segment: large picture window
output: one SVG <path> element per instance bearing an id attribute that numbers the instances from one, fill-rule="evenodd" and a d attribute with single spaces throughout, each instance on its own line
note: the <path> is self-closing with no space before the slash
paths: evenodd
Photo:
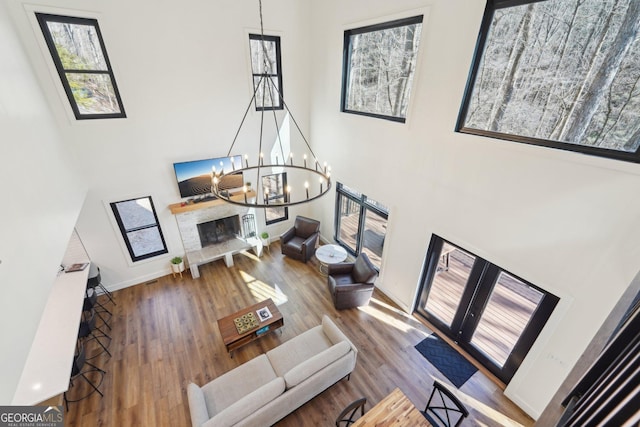
<path id="1" fill-rule="evenodd" d="M 76 119 L 121 118 L 126 117 L 125 113 L 97 20 L 73 17 L 36 13 L 38 21 Z"/>
<path id="2" fill-rule="evenodd" d="M 385 23 L 348 30 L 344 32 L 343 75 L 341 111 L 350 113 L 359 114 L 401 122 L 405 123 L 416 65 L 423 15 Z"/>
<path id="3" fill-rule="evenodd" d="M 488 0 L 466 91 L 456 129 L 468 133 L 580 152 L 600 156 L 636 162 L 640 161 L 640 2 L 633 0 L 606 1 L 594 0 L 566 0 L 524 1 Z"/>
<path id="4" fill-rule="evenodd" d="M 280 43 L 280 37 L 273 36 L 249 34 L 253 82 L 255 94 L 255 104 L 256 110 L 272 110 L 283 109 L 283 94 L 281 64 Z"/>
<path id="5" fill-rule="evenodd" d="M 151 197 L 149 196 L 140 198 L 121 201 L 110 203 L 111 207 L 129 253 L 133 262 L 138 261 L 160 255 L 168 252 Z"/>
<path id="6" fill-rule="evenodd" d="M 354 190 L 338 182 L 336 193 L 337 197 L 335 219 L 336 241 L 354 256 L 362 252 L 366 253 L 373 264 L 379 269 L 381 268 L 382 256 L 386 233 L 388 218 L 388 210 L 385 206 Z"/>

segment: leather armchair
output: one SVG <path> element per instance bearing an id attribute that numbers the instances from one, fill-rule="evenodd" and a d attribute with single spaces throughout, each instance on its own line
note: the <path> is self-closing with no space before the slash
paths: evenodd
<path id="1" fill-rule="evenodd" d="M 297 215 L 293 227 L 280 236 L 281 249 L 283 254 L 302 261 L 306 263 L 315 253 L 317 243 L 319 236 L 320 222 L 316 220 Z"/>
<path id="2" fill-rule="evenodd" d="M 335 308 L 340 310 L 364 305 L 368 305 L 374 289 L 374 283 L 378 276 L 377 271 L 365 253 L 361 253 L 356 259 L 354 263 L 341 263 L 328 265 L 328 286 Z"/>

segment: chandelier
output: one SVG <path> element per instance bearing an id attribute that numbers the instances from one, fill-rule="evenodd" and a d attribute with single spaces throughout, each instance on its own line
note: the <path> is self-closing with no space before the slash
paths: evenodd
<path id="1" fill-rule="evenodd" d="M 258 82 L 254 84 L 254 91 L 228 152 L 227 157 L 230 161 L 230 166 L 219 170 L 214 167 L 211 172 L 212 186 L 211 191 L 215 197 L 232 204 L 250 207 L 273 208 L 291 206 L 309 202 L 325 195 L 331 189 L 331 169 L 326 162 L 320 163 L 283 98 L 280 89 L 273 80 L 265 43 L 262 10 L 262 0 L 259 0 L 260 28 L 261 33 L 260 44 L 263 61 L 263 69 Z M 265 101 L 269 100 L 272 107 L 277 98 L 280 102 L 304 143 L 300 152 L 292 150 L 293 139 L 290 135 L 289 151 L 285 152 L 281 136 L 281 130 L 275 110 L 272 109 L 276 140 L 273 145 L 272 155 L 265 156 L 263 152 L 263 142 L 265 126 Z M 245 153 L 242 157 L 231 154 L 249 112 L 259 93 L 259 88 L 263 88 L 262 93 L 262 103 L 257 153 L 251 156 Z M 263 178 L 269 175 L 279 175 L 287 179 L 287 185 L 275 192 L 271 185 L 263 185 Z M 241 190 L 229 190 L 229 182 L 237 182 L 242 179 L 244 183 Z M 256 182 L 255 188 L 250 188 L 248 182 Z"/>

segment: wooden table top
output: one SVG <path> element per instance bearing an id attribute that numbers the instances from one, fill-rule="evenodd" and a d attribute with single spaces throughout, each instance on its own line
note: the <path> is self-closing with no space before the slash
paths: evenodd
<path id="1" fill-rule="evenodd" d="M 283 316 L 271 298 L 269 299 L 245 308 L 228 316 L 222 318 L 218 320 L 219 329 L 225 345 L 227 345 L 239 340 L 243 337 L 251 334 L 260 328 L 265 326 L 270 325 L 283 319 Z M 260 322 L 258 327 L 249 330 L 239 335 L 233 320 L 239 317 L 253 311 L 259 321 L 256 311 L 266 306 L 272 314 L 272 317 Z"/>
<path id="2" fill-rule="evenodd" d="M 370 426 L 383 427 L 403 426 L 410 427 L 432 427 L 432 424 L 427 421 L 422 414 L 400 389 L 396 388 L 381 401 L 372 408 L 353 424 L 353 427 L 372 427 Z"/>

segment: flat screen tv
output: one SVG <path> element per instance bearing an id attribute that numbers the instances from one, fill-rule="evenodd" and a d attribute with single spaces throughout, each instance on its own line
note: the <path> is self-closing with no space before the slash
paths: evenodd
<path id="1" fill-rule="evenodd" d="M 236 169 L 241 168 L 242 156 L 238 156 L 215 158 L 184 162 L 174 163 L 174 169 L 180 194 L 182 198 L 193 197 L 211 194 L 212 177 L 211 174 L 214 169 L 218 172 L 222 170 L 226 174 L 233 172 L 234 164 Z M 218 185 L 221 190 L 228 190 L 239 189 L 244 185 L 242 172 L 230 175 L 225 175 L 220 181 Z"/>

